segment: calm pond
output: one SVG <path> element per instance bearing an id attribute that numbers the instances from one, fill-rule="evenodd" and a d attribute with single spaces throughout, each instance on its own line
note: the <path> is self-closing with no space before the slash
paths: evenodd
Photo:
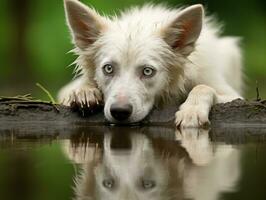
<path id="1" fill-rule="evenodd" d="M 75 126 L 74 128 L 57 131 L 43 130 L 37 133 L 29 129 L 17 130 L 0 130 L 0 199 L 5 200 L 101 200 L 220 200 L 266 200 L 266 130 L 259 128 L 250 129 L 246 128 L 242 129 L 204 130 L 193 129 L 179 130 L 167 127 L 93 127 Z"/>

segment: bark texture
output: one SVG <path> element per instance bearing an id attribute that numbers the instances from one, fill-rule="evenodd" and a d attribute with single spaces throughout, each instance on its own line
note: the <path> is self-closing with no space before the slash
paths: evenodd
<path id="1" fill-rule="evenodd" d="M 46 131 L 53 130 L 64 131 L 79 126 L 104 126 L 109 125 L 105 119 L 101 108 L 92 111 L 90 110 L 85 110 L 75 109 L 59 105 L 55 105 L 46 102 L 32 101 L 33 102 L 14 99 L 0 99 L 0 131 L 13 129 L 26 130 Z M 238 99 L 228 103 L 214 105 L 210 113 L 211 129 L 222 129 L 247 128 L 266 129 L 266 101 L 247 101 Z M 154 109 L 147 118 L 137 125 L 148 126 L 157 126 L 174 127 L 174 114 L 178 109 L 178 105 L 170 105 L 162 109 Z"/>

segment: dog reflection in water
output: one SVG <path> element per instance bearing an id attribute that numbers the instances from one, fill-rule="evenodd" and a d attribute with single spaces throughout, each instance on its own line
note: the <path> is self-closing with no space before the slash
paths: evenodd
<path id="1" fill-rule="evenodd" d="M 81 173 L 76 175 L 75 188 L 75 200 L 82 200 L 179 200 L 183 199 L 208 200 L 216 200 L 221 192 L 226 192 L 234 190 L 240 175 L 239 160 L 241 153 L 230 145 L 216 144 L 209 142 L 208 131 L 195 129 L 188 129 L 181 132 L 176 132 L 175 140 L 164 139 L 160 138 L 150 138 L 149 136 L 135 132 L 130 134 L 114 133 L 105 134 L 101 145 L 87 144 L 77 144 L 72 142 L 64 144 L 64 149 L 68 156 L 73 162 L 81 164 L 82 168 Z"/>

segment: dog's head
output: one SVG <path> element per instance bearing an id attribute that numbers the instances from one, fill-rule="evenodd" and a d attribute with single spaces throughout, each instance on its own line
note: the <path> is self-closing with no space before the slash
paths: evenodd
<path id="1" fill-rule="evenodd" d="M 170 10 L 160 7 L 147 6 L 141 9 L 134 9 L 118 18 L 117 17 L 109 18 L 101 16 L 90 8 L 75 0 L 65 0 L 65 6 L 67 19 L 79 57 L 78 65 L 81 65 L 83 73 L 95 81 L 96 86 L 102 91 L 105 102 L 104 112 L 107 119 L 112 122 L 123 122 L 130 123 L 137 122 L 145 118 L 155 104 L 177 94 L 183 87 L 183 66 L 187 56 L 192 52 L 196 41 L 199 36 L 202 25 L 203 10 L 201 5 L 197 5 L 189 7 L 181 11 L 174 10 Z"/>

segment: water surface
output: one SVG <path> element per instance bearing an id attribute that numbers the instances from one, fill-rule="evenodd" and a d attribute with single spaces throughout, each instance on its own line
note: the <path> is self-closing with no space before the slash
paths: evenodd
<path id="1" fill-rule="evenodd" d="M 84 200 L 146 200 L 150 199 L 157 200 L 239 200 L 266 200 L 266 131 L 261 129 L 220 129 L 210 130 L 188 129 L 180 131 L 169 127 L 93 127 L 76 126 L 70 129 L 66 128 L 65 131 L 48 131 L 34 132 L 30 130 L 0 130 L 0 199 L 9 200 L 65 200 L 69 199 Z"/>

